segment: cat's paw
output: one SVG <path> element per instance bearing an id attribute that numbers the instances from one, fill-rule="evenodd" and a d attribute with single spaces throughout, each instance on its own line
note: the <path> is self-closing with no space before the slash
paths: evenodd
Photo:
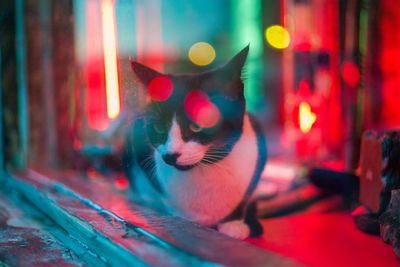
<path id="1" fill-rule="evenodd" d="M 218 225 L 218 231 L 229 236 L 233 238 L 242 240 L 246 238 L 250 235 L 250 229 L 248 225 L 243 222 L 245 221 L 239 220 L 233 220 L 235 221 L 231 221 L 223 223 Z"/>

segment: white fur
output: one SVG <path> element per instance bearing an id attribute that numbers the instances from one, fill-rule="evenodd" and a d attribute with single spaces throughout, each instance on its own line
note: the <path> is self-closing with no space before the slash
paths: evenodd
<path id="1" fill-rule="evenodd" d="M 231 221 L 224 223 L 218 225 L 218 231 L 231 237 L 234 238 L 242 240 L 248 237 L 250 233 L 250 229 L 248 225 L 243 222 L 245 221 L 241 220 L 233 220 L 235 221 Z"/>
<path id="2" fill-rule="evenodd" d="M 165 144 L 159 146 L 158 151 L 161 155 L 169 153 L 170 154 L 178 153 L 181 154 L 177 159 L 177 164 L 185 166 L 186 165 L 192 165 L 200 161 L 204 156 L 209 146 L 205 146 L 193 141 L 185 142 L 183 141 L 180 128 L 177 122 L 175 116 L 173 119 L 171 128 L 168 135 L 168 138 Z"/>
<path id="3" fill-rule="evenodd" d="M 161 153 L 167 151 L 172 153 L 177 152 L 183 154 L 178 159 L 177 163 L 184 165 L 196 163 L 201 159 L 208 147 L 203 146 L 194 142 L 190 142 L 186 143 L 181 140 L 180 131 L 175 120 L 171 128 L 169 138 L 166 146 L 155 150 L 156 173 L 159 180 L 167 195 L 160 200 L 171 209 L 171 213 L 205 225 L 215 225 L 222 219 L 231 213 L 243 198 L 246 191 L 252 179 L 255 169 L 258 156 L 258 152 L 256 136 L 250 122 L 249 117 L 245 115 L 242 135 L 228 155 L 218 163 L 205 165 L 200 164 L 187 171 L 181 171 L 172 166 L 168 165 L 163 161 Z"/>

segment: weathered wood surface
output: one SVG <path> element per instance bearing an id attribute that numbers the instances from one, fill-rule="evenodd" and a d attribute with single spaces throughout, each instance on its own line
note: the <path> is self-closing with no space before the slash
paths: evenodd
<path id="1" fill-rule="evenodd" d="M 50 228 L 59 229 L 58 225 L 56 226 L 43 215 L 33 209 L 28 210 L 21 208 L 22 202 L 15 196 L 10 196 L 10 192 L 5 193 L 4 190 L 0 190 L 0 266 L 57 266 L 61 267 L 66 266 L 82 266 L 83 263 L 77 255 L 48 232 L 54 232 L 53 230 L 49 231 Z"/>
<path id="2" fill-rule="evenodd" d="M 7 183 L 20 191 L 74 237 L 86 243 L 88 247 L 105 260 L 109 265 L 127 266 L 134 264 L 146 264 L 158 266 L 218 265 L 237 266 L 299 266 L 299 263 L 274 253 L 262 250 L 244 242 L 232 239 L 213 230 L 200 226 L 177 217 L 166 216 L 149 209 L 130 202 L 125 195 L 114 188 L 112 181 L 105 178 L 88 179 L 76 172 L 57 172 L 42 174 L 32 171 L 22 174 L 16 174 L 6 179 Z"/>
<path id="3" fill-rule="evenodd" d="M 147 237 L 127 228 L 124 223 L 105 210 L 101 211 L 96 210 L 82 200 L 59 191 L 61 185 L 41 179 L 16 179 L 9 177 L 5 181 L 8 186 L 16 189 L 24 195 L 31 202 L 45 213 L 66 231 L 68 232 L 71 238 L 79 242 L 106 265 L 111 266 L 143 266 L 147 265 L 168 266 L 181 266 L 178 260 L 166 253 L 166 249 L 160 246 Z M 184 261 L 193 265 L 197 265 L 196 258 L 189 258 Z M 178 250 L 176 257 L 180 256 Z"/>

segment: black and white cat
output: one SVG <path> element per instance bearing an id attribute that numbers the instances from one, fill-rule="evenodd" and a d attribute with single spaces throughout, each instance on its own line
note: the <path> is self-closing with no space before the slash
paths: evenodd
<path id="1" fill-rule="evenodd" d="M 180 75 L 162 74 L 137 62 L 131 62 L 132 69 L 145 88 L 156 85 L 161 93 L 168 91 L 165 97 L 153 99 L 146 106 L 144 112 L 135 119 L 126 141 L 123 160 L 126 173 L 130 180 L 134 198 L 154 207 L 209 227 L 215 227 L 221 232 L 235 238 L 241 239 L 262 234 L 262 228 L 256 218 L 255 203 L 251 201 L 252 194 L 257 184 L 266 161 L 266 144 L 260 127 L 251 115 L 245 111 L 244 85 L 241 77 L 243 68 L 249 49 L 248 45 L 225 65 L 210 71 L 194 74 L 184 74 Z M 187 110 L 196 105 L 205 108 L 210 107 L 211 111 L 204 113 L 210 123 L 210 117 L 213 124 L 205 124 L 197 120 L 193 110 Z M 161 76 L 167 83 L 151 83 Z M 202 103 L 196 103 L 196 99 Z"/>

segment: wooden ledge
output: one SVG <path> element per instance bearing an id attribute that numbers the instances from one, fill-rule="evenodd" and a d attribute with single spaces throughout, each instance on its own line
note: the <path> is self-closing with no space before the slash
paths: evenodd
<path id="1" fill-rule="evenodd" d="M 107 265 L 116 266 L 139 266 L 143 265 L 162 266 L 206 266 L 210 265 L 243 266 L 301 266 L 301 264 L 272 252 L 266 251 L 244 242 L 233 239 L 221 234 L 214 230 L 192 223 L 181 218 L 164 215 L 129 201 L 124 194 L 114 188 L 111 180 L 104 177 L 90 179 L 77 172 L 38 172 L 30 170 L 24 173 L 15 173 L 6 177 L 4 183 L 9 187 L 17 190 L 32 203 L 65 230 L 73 238 L 81 243 Z"/>

